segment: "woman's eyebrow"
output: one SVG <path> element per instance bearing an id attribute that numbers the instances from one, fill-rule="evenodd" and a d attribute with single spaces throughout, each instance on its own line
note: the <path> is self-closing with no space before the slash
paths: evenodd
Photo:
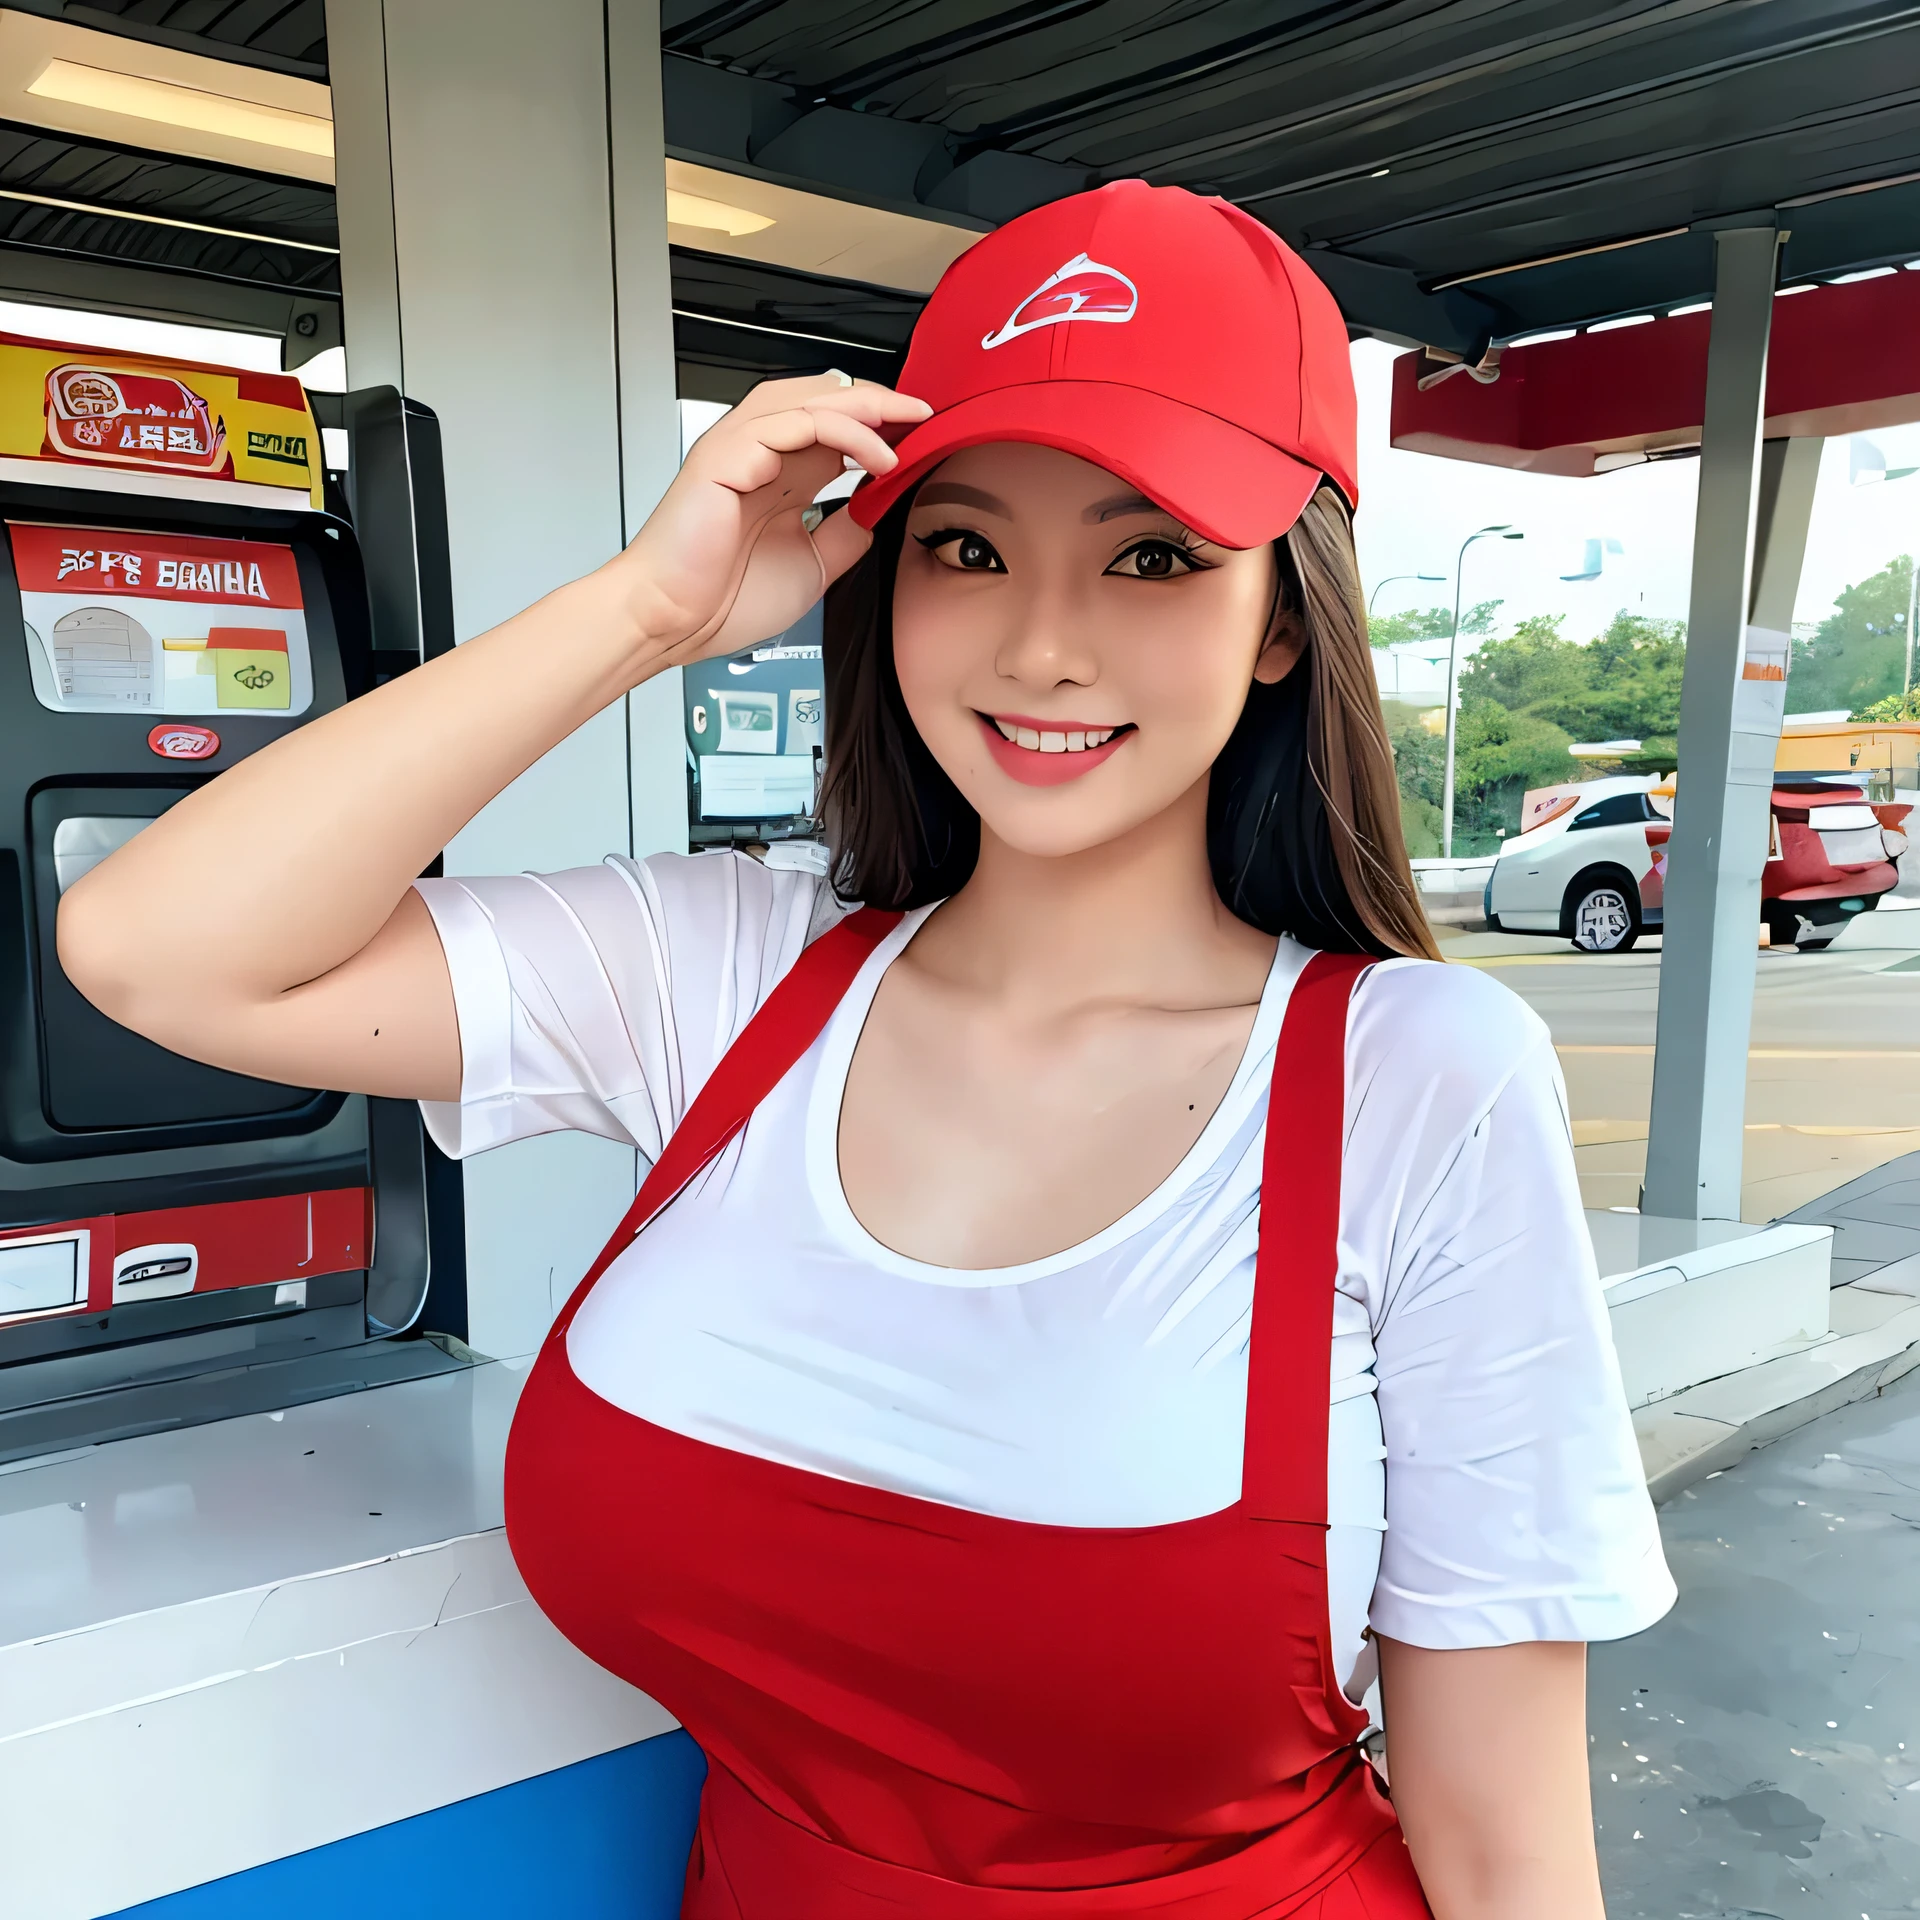
<path id="1" fill-rule="evenodd" d="M 957 482 L 934 482 L 915 495 L 914 506 L 960 505 L 995 514 L 1009 519 L 1013 517 L 1011 509 L 994 495 Z"/>
<path id="2" fill-rule="evenodd" d="M 1109 497 L 1090 506 L 1082 512 L 1085 524 L 1096 525 L 1113 518 L 1142 513 L 1163 514 L 1165 510 L 1136 491 Z"/>

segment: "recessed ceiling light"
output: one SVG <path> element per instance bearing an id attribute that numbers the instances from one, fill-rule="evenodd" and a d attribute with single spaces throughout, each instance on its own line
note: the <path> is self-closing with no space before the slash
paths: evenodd
<path id="1" fill-rule="evenodd" d="M 326 118 L 136 75 L 53 58 L 24 90 L 34 96 L 138 119 L 316 156 L 331 157 L 334 151 L 332 122 Z"/>
<path id="2" fill-rule="evenodd" d="M 1834 277 L 1828 284 L 1843 285 L 1885 277 L 1893 274 L 1898 270 L 1891 266 L 1881 266 Z"/>
<path id="3" fill-rule="evenodd" d="M 1650 323 L 1655 318 L 1652 314 L 1643 313 L 1615 318 L 1591 324 L 1586 330 L 1590 333 L 1598 333 L 1632 327 Z"/>
<path id="4" fill-rule="evenodd" d="M 708 198 L 669 188 L 666 195 L 669 224 L 693 228 L 737 238 L 766 230 L 776 224 L 772 217 Z"/>
<path id="5" fill-rule="evenodd" d="M 1815 283 L 1803 283 L 1798 285 L 1779 288 L 1776 292 L 1776 298 L 1799 294 L 1815 290 Z"/>
<path id="6" fill-rule="evenodd" d="M 1572 328 L 1564 328 L 1533 333 L 1510 340 L 1506 344 L 1510 349 L 1552 342 L 1571 338 L 1577 330 Z"/>
<path id="7" fill-rule="evenodd" d="M 1387 166 L 1373 171 L 1369 177 L 1376 178 L 1385 176 L 1391 171 Z"/>
<path id="8" fill-rule="evenodd" d="M 1677 317 L 1711 310 L 1713 303 L 1709 301 L 1702 301 L 1669 309 L 1667 317 Z"/>

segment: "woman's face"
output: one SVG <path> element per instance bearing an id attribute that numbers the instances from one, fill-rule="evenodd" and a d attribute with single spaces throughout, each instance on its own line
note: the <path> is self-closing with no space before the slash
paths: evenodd
<path id="1" fill-rule="evenodd" d="M 1058 857 L 1109 842 L 1150 820 L 1202 785 L 1243 709 L 1252 679 L 1280 680 L 1299 656 L 1298 622 L 1273 620 L 1278 569 L 1271 546 L 1233 551 L 1207 542 L 1110 472 L 1055 448 L 999 442 L 952 455 L 920 487 L 911 508 L 894 591 L 895 664 L 908 712 L 929 749 L 992 834 L 1021 852 Z"/>

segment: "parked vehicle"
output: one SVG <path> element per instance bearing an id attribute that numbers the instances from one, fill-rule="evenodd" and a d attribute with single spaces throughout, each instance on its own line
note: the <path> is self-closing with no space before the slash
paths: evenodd
<path id="1" fill-rule="evenodd" d="M 1504 842 L 1485 887 L 1485 915 L 1490 930 L 1514 933 L 1555 933 L 1587 952 L 1624 952 L 1662 923 L 1673 785 L 1625 776 L 1528 797 L 1529 814 L 1540 823 Z M 1769 850 L 1762 880 L 1762 913 L 1771 944 L 1809 950 L 1826 947 L 1850 918 L 1874 908 L 1897 883 L 1908 805 L 1872 803 L 1857 782 L 1783 775 L 1771 793 Z"/>

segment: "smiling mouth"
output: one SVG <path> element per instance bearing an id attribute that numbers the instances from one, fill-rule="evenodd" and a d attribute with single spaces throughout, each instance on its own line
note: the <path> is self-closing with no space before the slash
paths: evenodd
<path id="1" fill-rule="evenodd" d="M 1049 753 L 1079 753 L 1100 748 L 1118 736 L 1134 730 L 1131 724 L 1115 727 L 1084 727 L 1047 729 L 992 715 L 982 715 L 1007 742 L 1032 752 Z"/>
<path id="2" fill-rule="evenodd" d="M 1131 723 L 1109 726 L 1044 722 L 1025 715 L 1001 716 L 978 712 L 982 734 L 995 762 L 1005 773 L 1026 786 L 1048 786 L 1071 781 L 1105 763 L 1138 729 Z"/>

